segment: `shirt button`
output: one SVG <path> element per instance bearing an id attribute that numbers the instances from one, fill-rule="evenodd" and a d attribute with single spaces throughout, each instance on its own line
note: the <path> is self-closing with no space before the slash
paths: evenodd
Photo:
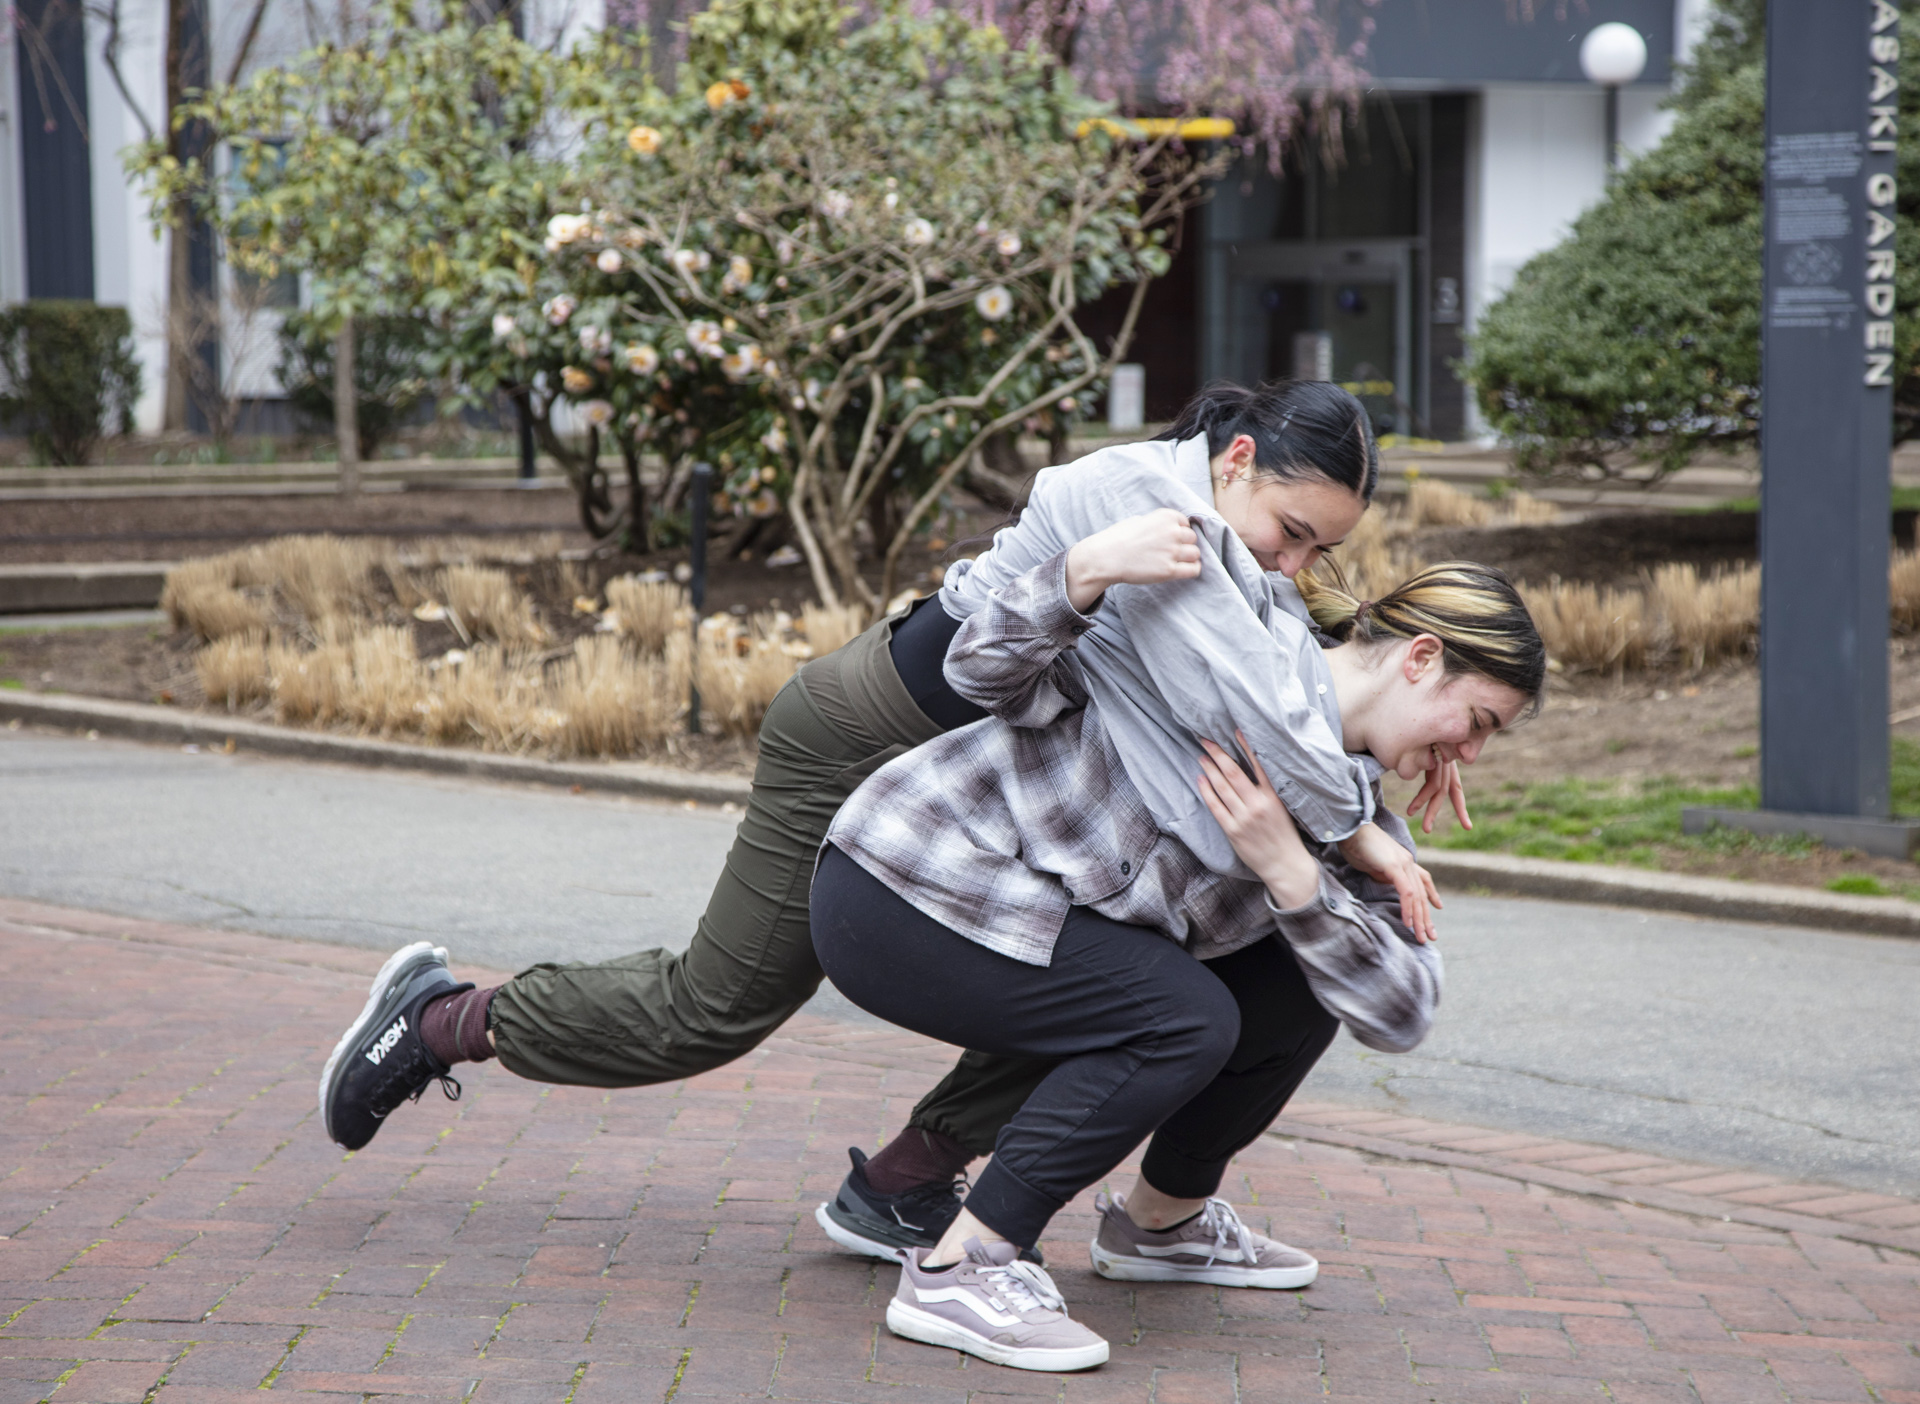
<path id="1" fill-rule="evenodd" d="M 1120 870 L 1123 876 L 1130 873 L 1130 861 L 1123 861 L 1120 865 Z"/>
<path id="2" fill-rule="evenodd" d="M 1330 830 L 1324 834 L 1324 841 L 1331 842 L 1335 841 L 1335 832 Z"/>
<path id="3" fill-rule="evenodd" d="M 1325 694 L 1328 689 L 1326 684 L 1322 683 L 1317 685 L 1317 692 L 1320 694 Z"/>

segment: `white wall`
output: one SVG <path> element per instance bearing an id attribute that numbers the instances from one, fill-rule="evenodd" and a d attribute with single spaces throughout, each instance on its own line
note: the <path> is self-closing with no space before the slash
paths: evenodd
<path id="1" fill-rule="evenodd" d="M 136 409 L 137 428 L 148 433 L 161 428 L 165 386 L 165 305 L 167 240 L 153 232 L 144 190 L 126 172 L 122 156 L 146 136 L 140 117 L 157 129 L 164 102 L 164 10 L 162 0 L 123 0 L 119 68 L 140 114 L 136 115 L 114 82 L 104 56 L 105 27 L 93 13 L 87 15 L 88 95 L 93 212 L 95 301 L 127 308 L 134 324 L 137 352 L 143 371 L 142 394 Z"/>
<path id="2" fill-rule="evenodd" d="M 0 305 L 25 298 L 24 229 L 22 223 L 23 189 L 19 155 L 20 141 L 18 124 L 17 67 L 18 59 L 12 24 L 0 12 Z"/>

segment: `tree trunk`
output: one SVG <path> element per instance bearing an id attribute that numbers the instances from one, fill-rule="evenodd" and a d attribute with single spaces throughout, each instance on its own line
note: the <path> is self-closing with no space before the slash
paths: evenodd
<path id="1" fill-rule="evenodd" d="M 337 490 L 344 496 L 356 495 L 360 488 L 360 465 L 355 378 L 354 322 L 352 316 L 345 317 L 336 336 L 334 364 L 334 409 L 339 473 Z"/>

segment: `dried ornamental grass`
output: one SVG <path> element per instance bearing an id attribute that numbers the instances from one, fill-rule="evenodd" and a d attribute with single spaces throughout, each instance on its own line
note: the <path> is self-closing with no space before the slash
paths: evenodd
<path id="1" fill-rule="evenodd" d="M 209 704 L 225 706 L 229 712 L 271 695 L 271 687 L 268 673 L 266 636 L 262 630 L 252 629 L 213 640 L 199 651 L 193 662 L 204 697 Z"/>
<path id="2" fill-rule="evenodd" d="M 633 641 L 643 652 L 657 654 L 662 652 L 670 635 L 687 630 L 691 617 L 690 599 L 685 588 L 665 581 L 644 581 L 629 575 L 609 580 L 605 588 L 608 605 L 616 617 L 619 632 Z"/>
<path id="3" fill-rule="evenodd" d="M 1588 583 L 1566 583 L 1554 577 L 1545 588 L 1521 586 L 1521 593 L 1545 643 L 1550 658 L 1575 671 L 1609 668 L 1621 671 L 1643 667 L 1648 655 L 1645 598 L 1640 592 L 1600 588 Z"/>
<path id="4" fill-rule="evenodd" d="M 306 650 L 287 640 L 275 640 L 268 648 L 267 665 L 275 719 L 283 723 L 328 724 L 342 715 L 344 685 L 351 679 L 351 652 L 349 646 L 328 632 L 315 649 Z"/>
<path id="5" fill-rule="evenodd" d="M 565 661 L 555 693 L 555 709 L 563 718 L 554 742 L 564 754 L 610 756 L 624 755 L 663 742 L 679 721 L 686 697 L 684 677 L 685 644 L 679 650 L 681 679 L 675 680 L 672 657 L 642 657 L 616 635 L 594 635 L 576 641 L 572 657 Z"/>
<path id="6" fill-rule="evenodd" d="M 1920 628 L 1920 550 L 1897 550 L 1893 553 L 1889 573 L 1890 611 L 1893 624 L 1905 630 Z"/>
<path id="7" fill-rule="evenodd" d="M 323 535 L 282 537 L 235 554 L 238 584 L 273 588 L 299 614 L 316 627 L 331 619 L 349 617 L 369 606 L 374 596 L 373 571 L 392 555 L 382 544 Z"/>
<path id="8" fill-rule="evenodd" d="M 1471 496 L 1444 482 L 1416 476 L 1407 485 L 1403 516 L 1410 527 L 1435 526 L 1449 527 L 1485 525 L 1494 517 L 1494 509 L 1491 503 Z"/>
<path id="9" fill-rule="evenodd" d="M 496 568 L 470 565 L 449 566 L 441 575 L 441 589 L 446 603 L 474 637 L 509 644 L 538 644 L 547 637 L 535 614 L 532 601 L 516 587 L 505 571 Z"/>
<path id="10" fill-rule="evenodd" d="M 1648 595 L 1663 632 L 1662 642 L 1676 653 L 1683 665 L 1697 671 L 1722 659 L 1746 653 L 1757 637 L 1760 577 L 1758 568 L 1745 564 L 1717 572 L 1703 580 L 1692 563 L 1669 563 L 1657 567 L 1649 580 Z"/>
<path id="11" fill-rule="evenodd" d="M 799 658 L 780 641 L 781 623 L 777 615 L 759 613 L 744 630 L 728 616 L 715 615 L 700 624 L 696 667 L 704 707 L 725 733 L 750 738 L 756 735 L 769 704 L 798 668 Z"/>
<path id="12" fill-rule="evenodd" d="M 265 603 L 236 589 L 234 555 L 225 555 L 188 561 L 168 572 L 160 601 L 176 629 L 189 631 L 208 643 L 236 634 L 264 630 L 270 619 Z"/>
<path id="13" fill-rule="evenodd" d="M 858 605 L 828 606 L 807 603 L 802 609 L 800 627 L 809 647 L 810 657 L 819 658 L 842 647 L 860 634 L 864 628 L 864 612 Z"/>
<path id="14" fill-rule="evenodd" d="M 341 700 L 343 717 L 364 729 L 387 735 L 417 726 L 427 694 L 426 677 L 416 655 L 411 630 L 395 626 L 378 626 L 353 634 L 348 647 L 349 669 Z"/>
<path id="15" fill-rule="evenodd" d="M 1561 510 L 1553 504 L 1521 491 L 1513 491 L 1506 499 L 1506 514 L 1515 525 L 1543 524 L 1557 520 Z"/>

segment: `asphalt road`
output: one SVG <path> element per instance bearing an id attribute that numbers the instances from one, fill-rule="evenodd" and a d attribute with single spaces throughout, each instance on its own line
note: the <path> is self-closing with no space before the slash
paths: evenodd
<path id="1" fill-rule="evenodd" d="M 1376 1055 L 1342 1035 L 1301 1094 L 1902 1194 L 1920 1194 L 1920 1072 L 1915 1033 L 1920 1002 L 1920 943 L 1558 904 L 1454 896 L 1442 920 L 1449 985 L 1436 1033 L 1411 1056 Z M 595 960 L 654 945 L 684 946 L 723 858 L 737 815 L 665 804 L 0 730 L 0 894 L 125 914 L 383 948 L 430 936 L 460 960 L 509 969 L 540 959 Z M 813 1007 L 836 1017 L 865 1017 L 828 990 Z"/>

